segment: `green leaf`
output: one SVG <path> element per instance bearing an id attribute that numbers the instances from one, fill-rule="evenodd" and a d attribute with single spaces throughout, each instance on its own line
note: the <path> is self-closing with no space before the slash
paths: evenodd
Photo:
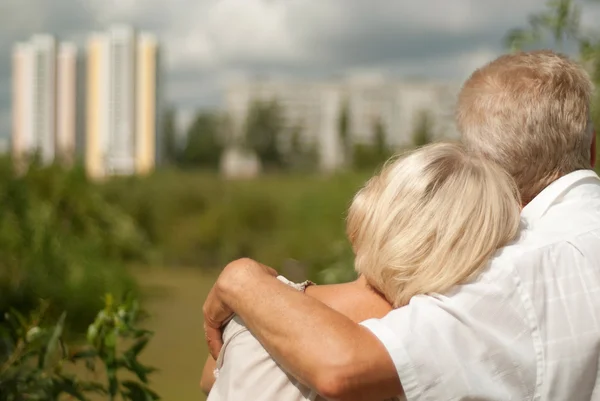
<path id="1" fill-rule="evenodd" d="M 76 380 L 72 378 L 68 377 L 62 376 L 59 382 L 55 381 L 56 389 L 54 389 L 60 391 L 56 394 L 58 395 L 63 392 L 71 396 L 80 401 L 87 401 L 87 399 L 82 391 L 77 384 Z"/>
<path id="2" fill-rule="evenodd" d="M 145 337 L 143 337 L 135 342 L 127 351 L 127 354 L 130 354 L 134 356 L 138 356 L 143 350 L 147 345 L 150 339 L 151 338 Z"/>
<path id="3" fill-rule="evenodd" d="M 123 382 L 122 385 L 128 390 L 123 394 L 128 399 L 132 401 L 152 401 L 159 400 L 160 398 L 157 393 L 154 392 L 147 387 L 139 383 L 132 381 L 128 380 Z"/>
<path id="4" fill-rule="evenodd" d="M 112 294 L 108 293 L 106 294 L 105 295 L 105 311 L 107 314 L 111 312 L 114 306 L 114 298 Z"/>
<path id="5" fill-rule="evenodd" d="M 134 336 L 135 338 L 139 338 L 143 336 L 151 336 L 155 333 L 151 331 L 144 329 L 138 329 L 134 330 Z"/>
<path id="6" fill-rule="evenodd" d="M 46 347 L 46 350 L 41 359 L 40 357 L 39 367 L 44 370 L 48 368 L 51 360 L 51 358 L 56 351 L 63 332 L 64 324 L 66 318 L 66 314 L 67 313 L 63 312 L 54 328 L 52 335 Z"/>
<path id="7" fill-rule="evenodd" d="M 79 385 L 80 389 L 85 392 L 89 392 L 103 395 L 107 395 L 108 394 L 108 390 L 102 384 L 94 382 L 90 382 L 87 381 L 79 383 Z"/>
<path id="8" fill-rule="evenodd" d="M 137 359 L 130 357 L 128 358 L 126 355 L 125 361 L 124 359 L 126 368 L 137 376 L 139 380 L 144 383 L 148 383 L 148 374 L 155 372 L 157 369 L 152 367 L 146 366 L 137 361 Z"/>
<path id="9" fill-rule="evenodd" d="M 98 354 L 96 350 L 91 348 L 87 348 L 87 349 L 78 350 L 70 355 L 69 358 L 70 361 L 75 362 L 81 359 L 86 359 L 95 358 L 99 355 Z"/>
<path id="10" fill-rule="evenodd" d="M 91 344 L 95 344 L 98 333 L 98 326 L 97 322 L 95 322 L 88 326 L 87 337 L 87 341 Z"/>
<path id="11" fill-rule="evenodd" d="M 116 347 L 117 337 L 117 336 L 114 330 L 111 330 L 106 336 L 104 339 L 104 346 L 109 349 L 113 349 Z"/>
<path id="12" fill-rule="evenodd" d="M 109 386 L 108 391 L 110 396 L 116 396 L 118 392 L 118 382 L 116 372 L 117 374 L 116 369 L 110 366 L 107 366 L 107 374 Z"/>
<path id="13" fill-rule="evenodd" d="M 17 310 L 13 308 L 10 308 L 10 316 L 15 319 L 18 324 L 19 329 L 22 330 L 27 330 L 28 326 L 28 323 L 24 316 Z"/>

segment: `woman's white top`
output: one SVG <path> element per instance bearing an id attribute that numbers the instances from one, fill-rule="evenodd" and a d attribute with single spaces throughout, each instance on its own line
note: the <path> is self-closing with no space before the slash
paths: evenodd
<path id="1" fill-rule="evenodd" d="M 244 323 L 239 317 L 235 316 L 226 326 L 223 333 L 223 339 L 224 343 L 216 363 L 215 375 L 216 379 L 207 401 L 325 401 L 316 392 L 301 384 L 294 378 L 283 370 L 270 356 L 258 341 L 246 327 Z M 300 291 L 304 291 L 311 283 L 307 281 L 299 284 L 293 283 L 279 275 L 278 279 Z"/>

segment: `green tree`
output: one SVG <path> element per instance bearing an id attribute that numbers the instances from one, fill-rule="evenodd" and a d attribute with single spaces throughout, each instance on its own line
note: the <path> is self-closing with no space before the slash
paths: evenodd
<path id="1" fill-rule="evenodd" d="M 189 167 L 200 167 L 212 169 L 218 169 L 221 154 L 223 150 L 222 126 L 222 117 L 214 113 L 204 112 L 199 112 L 196 116 L 188 131 L 185 145 L 182 154 L 181 160 L 183 165 Z"/>
<path id="2" fill-rule="evenodd" d="M 375 169 L 388 159 L 393 153 L 387 142 L 385 127 L 380 118 L 376 118 L 373 123 L 373 142 L 370 144 L 356 144 L 353 149 L 353 165 L 355 169 L 362 170 Z"/>
<path id="3" fill-rule="evenodd" d="M 350 127 L 350 118 L 349 103 L 347 99 L 343 101 L 338 119 L 338 130 L 342 147 L 344 162 L 347 164 L 352 164 L 353 151 L 351 138 Z"/>
<path id="4" fill-rule="evenodd" d="M 288 153 L 292 156 L 301 155 L 303 151 L 304 146 L 302 138 L 303 130 L 302 126 L 298 125 L 291 129 L 290 137 L 290 141 Z"/>
<path id="5" fill-rule="evenodd" d="M 137 301 L 131 300 L 119 305 L 114 303 L 111 296 L 107 296 L 105 305 L 87 331 L 87 344 L 71 349 L 65 341 L 64 334 L 66 313 L 62 314 L 57 323 L 50 326 L 44 324 L 44 313 L 49 303 L 43 304 L 41 309 L 29 319 L 15 310 L 6 313 L 4 322 L 0 322 L 0 401 L 49 400 L 76 399 L 82 401 L 101 398 L 108 400 L 137 401 L 156 401 L 160 397 L 148 387 L 148 376 L 156 370 L 141 363 L 138 357 L 151 339 L 152 333 L 137 326 L 140 315 Z M 105 381 L 89 381 L 72 373 L 76 364 L 85 368 L 92 374 L 104 370 Z"/>
<path id="6" fill-rule="evenodd" d="M 285 153 L 285 167 L 291 170 L 300 171 L 310 171 L 315 170 L 318 164 L 318 152 L 314 142 L 309 142 L 303 139 L 304 128 L 300 125 L 296 125 L 290 130 L 289 145 Z"/>
<path id="7" fill-rule="evenodd" d="M 386 132 L 383 123 L 380 118 L 376 118 L 374 125 L 374 144 L 376 152 L 380 157 L 387 159 L 388 155 L 391 153 L 388 146 L 386 136 Z"/>
<path id="8" fill-rule="evenodd" d="M 281 141 L 281 136 L 284 130 L 284 120 L 281 108 L 277 101 L 273 100 L 271 101 L 254 101 L 251 105 L 247 116 L 245 130 L 245 144 L 248 149 L 254 151 L 266 168 L 280 168 L 284 166 L 284 158 L 280 149 Z"/>
<path id="9" fill-rule="evenodd" d="M 146 261 L 149 242 L 132 217 L 107 199 L 101 191 L 100 186 L 87 180 L 83 167 L 66 170 L 59 165 L 40 166 L 33 162 L 26 171 L 18 174 L 12 169 L 10 160 L 0 160 L 0 270 L 0 322 L 11 307 L 26 313 L 35 308 L 40 298 L 51 299 L 54 310 L 68 311 L 74 329 L 82 329 L 81 323 L 86 322 L 97 310 L 102 295 L 107 291 L 122 293 L 136 287 L 132 278 L 124 266 L 128 263 Z"/>
<path id="10" fill-rule="evenodd" d="M 428 144 L 432 142 L 433 138 L 433 119 L 430 112 L 426 110 L 423 110 L 417 114 L 417 122 L 415 130 L 413 134 L 413 145 L 416 147 L 420 147 Z"/>
<path id="11" fill-rule="evenodd" d="M 547 0 L 545 9 L 530 16 L 528 27 L 514 29 L 508 32 L 504 40 L 505 46 L 512 51 L 520 51 L 526 48 L 549 43 L 560 51 L 564 48 L 565 42 L 575 43 L 578 48 L 580 61 L 586 66 L 596 87 L 600 84 L 600 35 L 596 32 L 584 31 L 581 26 L 581 7 L 573 0 Z M 596 127 L 600 122 L 600 93 L 596 90 L 592 103 L 592 119 Z M 597 152 L 600 151 L 600 138 L 597 134 Z M 597 165 L 597 170 L 600 171 L 600 166 Z"/>
<path id="12" fill-rule="evenodd" d="M 161 128 L 163 147 L 162 153 L 163 163 L 172 165 L 177 163 L 178 157 L 177 137 L 178 137 L 175 118 L 175 110 L 172 108 L 168 108 L 164 115 Z"/>
<path id="13" fill-rule="evenodd" d="M 552 41 L 554 46 L 560 51 L 562 50 L 566 41 L 579 39 L 581 34 L 580 25 L 581 8 L 572 0 L 548 0 L 546 3 L 546 9 L 529 17 L 529 25 L 525 28 L 518 28 L 510 30 L 505 37 L 505 46 L 514 51 L 522 50 L 526 47 L 544 43 L 549 40 Z"/>

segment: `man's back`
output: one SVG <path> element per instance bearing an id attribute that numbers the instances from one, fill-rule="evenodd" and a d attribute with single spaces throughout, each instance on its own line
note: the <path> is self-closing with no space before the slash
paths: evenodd
<path id="1" fill-rule="evenodd" d="M 537 381 L 539 387 L 537 393 L 544 399 L 552 400 L 556 399 L 583 400 L 600 399 L 599 363 L 600 359 L 600 181 L 589 173 L 589 177 L 574 183 L 574 187 L 566 188 L 554 199 L 539 199 L 523 211 L 524 220 L 530 224 L 525 230 L 516 251 L 522 254 L 515 258 L 515 276 L 522 289 L 523 303 L 530 313 L 535 350 L 539 353 Z M 584 176 L 585 172 L 573 173 Z M 546 207 L 545 201 L 553 203 Z"/>
<path id="2" fill-rule="evenodd" d="M 595 173 L 586 170 L 573 173 L 556 181 L 524 208 L 522 215 L 523 228 L 519 238 L 495 257 L 486 271 L 473 283 L 459 287 L 449 294 L 412 298 L 409 308 L 396 310 L 381 320 L 363 322 L 390 350 L 408 400 L 465 399 L 506 400 L 510 399 L 575 400 L 600 399 L 599 363 L 600 359 L 600 181 Z"/>
<path id="3" fill-rule="evenodd" d="M 588 169 L 596 164 L 597 137 L 590 117 L 592 113 L 593 85 L 585 69 L 565 56 L 549 51 L 507 53 L 476 70 L 461 88 L 456 105 L 456 121 L 463 145 L 474 155 L 483 156 L 506 170 L 514 179 L 524 206 L 522 235 L 513 245 L 503 248 L 476 280 L 446 293 L 412 297 L 408 305 L 392 311 L 382 319 L 369 319 L 357 327 L 338 313 L 287 290 L 270 277 L 271 271 L 255 261 L 237 261 L 225 269 L 204 308 L 206 320 L 213 323 L 208 342 L 218 346 L 218 325 L 226 319 L 230 308 L 252 324 L 262 344 L 294 375 L 329 398 L 365 401 L 404 392 L 409 401 L 459 400 L 581 400 L 600 399 L 599 361 L 600 313 L 600 186 L 597 175 Z M 279 323 L 273 316 L 285 313 L 292 322 L 308 314 L 303 326 Z M 252 291 L 260 291 L 263 307 L 251 309 Z M 452 211 L 442 217 L 454 218 Z"/>

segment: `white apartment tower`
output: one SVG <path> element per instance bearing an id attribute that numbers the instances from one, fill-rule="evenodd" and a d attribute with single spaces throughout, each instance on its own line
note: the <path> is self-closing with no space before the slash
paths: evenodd
<path id="1" fill-rule="evenodd" d="M 150 172 L 155 166 L 156 140 L 157 65 L 158 49 L 157 41 L 152 35 L 144 33 L 138 34 L 130 26 L 114 26 L 107 33 L 95 33 L 88 42 L 87 69 L 87 112 L 86 145 L 86 167 L 90 176 L 98 178 L 110 175 L 128 175 Z"/>
<path id="2" fill-rule="evenodd" d="M 69 43 L 59 43 L 50 35 L 34 35 L 29 42 L 15 44 L 13 51 L 13 107 L 12 152 L 17 160 L 37 154 L 43 163 L 50 163 L 57 159 L 70 161 L 74 156 L 76 105 L 75 93 L 76 71 L 76 62 L 77 56 L 75 46 Z"/>

